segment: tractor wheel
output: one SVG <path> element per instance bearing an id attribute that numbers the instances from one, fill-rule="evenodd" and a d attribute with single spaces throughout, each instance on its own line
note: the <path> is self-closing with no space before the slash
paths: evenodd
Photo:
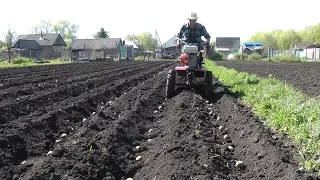
<path id="1" fill-rule="evenodd" d="M 211 71 L 207 71 L 205 75 L 205 83 L 204 94 L 207 99 L 210 99 L 213 92 L 211 91 L 213 91 L 212 84 L 212 73 Z"/>
<path id="2" fill-rule="evenodd" d="M 171 70 L 173 69 L 169 70 L 167 77 L 166 88 L 166 97 L 169 98 L 173 97 L 175 89 L 175 81 L 176 75 L 175 70 Z"/>

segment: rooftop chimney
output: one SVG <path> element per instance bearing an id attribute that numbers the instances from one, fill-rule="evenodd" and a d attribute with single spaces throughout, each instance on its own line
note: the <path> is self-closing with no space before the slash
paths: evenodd
<path id="1" fill-rule="evenodd" d="M 44 38 L 41 30 L 40 35 L 40 40 L 44 40 Z"/>

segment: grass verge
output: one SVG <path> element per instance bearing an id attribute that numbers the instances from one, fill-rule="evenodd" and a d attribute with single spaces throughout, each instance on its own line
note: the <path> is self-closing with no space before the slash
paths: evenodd
<path id="1" fill-rule="evenodd" d="M 8 61 L 0 62 L 0 68 L 20 67 L 32 66 L 47 65 L 63 64 L 70 63 L 73 61 L 59 60 L 61 59 L 51 60 L 45 60 L 44 63 L 36 63 L 31 60 L 32 59 L 22 58 L 16 58 L 18 59 L 13 59 L 10 64 Z"/>
<path id="2" fill-rule="evenodd" d="M 241 94 L 244 102 L 253 109 L 253 111 L 265 124 L 273 129 L 289 135 L 299 148 L 299 152 L 305 160 L 299 164 L 308 170 L 313 169 L 319 172 L 320 168 L 320 102 L 318 98 L 311 98 L 304 94 L 298 91 L 290 85 L 272 77 L 271 75 L 267 78 L 260 78 L 254 75 L 243 72 L 238 72 L 233 69 L 228 69 L 224 67 L 216 65 L 213 61 L 206 60 L 205 67 L 212 71 L 213 75 L 219 79 L 224 85 L 230 86 L 230 90 Z"/>

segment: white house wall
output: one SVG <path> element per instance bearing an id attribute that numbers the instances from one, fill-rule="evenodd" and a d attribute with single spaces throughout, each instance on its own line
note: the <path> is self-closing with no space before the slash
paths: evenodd
<path id="1" fill-rule="evenodd" d="M 309 48 L 307 49 L 302 50 L 304 51 L 300 51 L 299 56 L 299 57 L 303 57 L 301 58 L 306 57 L 312 59 L 320 59 L 320 48 L 315 48 L 317 49 L 313 48 Z M 315 53 L 315 58 L 314 56 Z"/>

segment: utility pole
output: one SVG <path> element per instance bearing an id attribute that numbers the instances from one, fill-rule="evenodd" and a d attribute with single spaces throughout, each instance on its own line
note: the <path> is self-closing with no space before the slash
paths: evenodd
<path id="1" fill-rule="evenodd" d="M 270 61 L 270 45 L 268 43 L 268 61 Z"/>
<path id="2" fill-rule="evenodd" d="M 156 37 L 158 40 L 160 44 L 160 54 L 163 55 L 162 52 L 163 46 L 159 37 L 156 29 L 155 28 L 155 33 Z"/>
<path id="3" fill-rule="evenodd" d="M 294 43 L 295 45 L 294 40 L 294 33 L 292 29 L 291 34 L 291 49 L 292 53 L 296 58 L 297 55 L 294 48 Z M 300 49 L 298 52 L 298 61 L 299 59 L 300 53 Z"/>
<path id="4" fill-rule="evenodd" d="M 7 50 L 9 61 L 7 62 L 11 63 L 11 59 L 10 55 L 11 47 L 9 47 L 9 43 L 7 43 Z"/>
<path id="5" fill-rule="evenodd" d="M 155 34 L 159 42 L 161 47 L 162 47 L 162 44 L 158 35 L 157 31 L 155 29 Z"/>
<path id="6" fill-rule="evenodd" d="M 293 47 L 293 29 L 291 32 L 291 44 Z"/>
<path id="7" fill-rule="evenodd" d="M 241 45 L 241 60 L 243 60 L 243 45 L 239 44 Z"/>

